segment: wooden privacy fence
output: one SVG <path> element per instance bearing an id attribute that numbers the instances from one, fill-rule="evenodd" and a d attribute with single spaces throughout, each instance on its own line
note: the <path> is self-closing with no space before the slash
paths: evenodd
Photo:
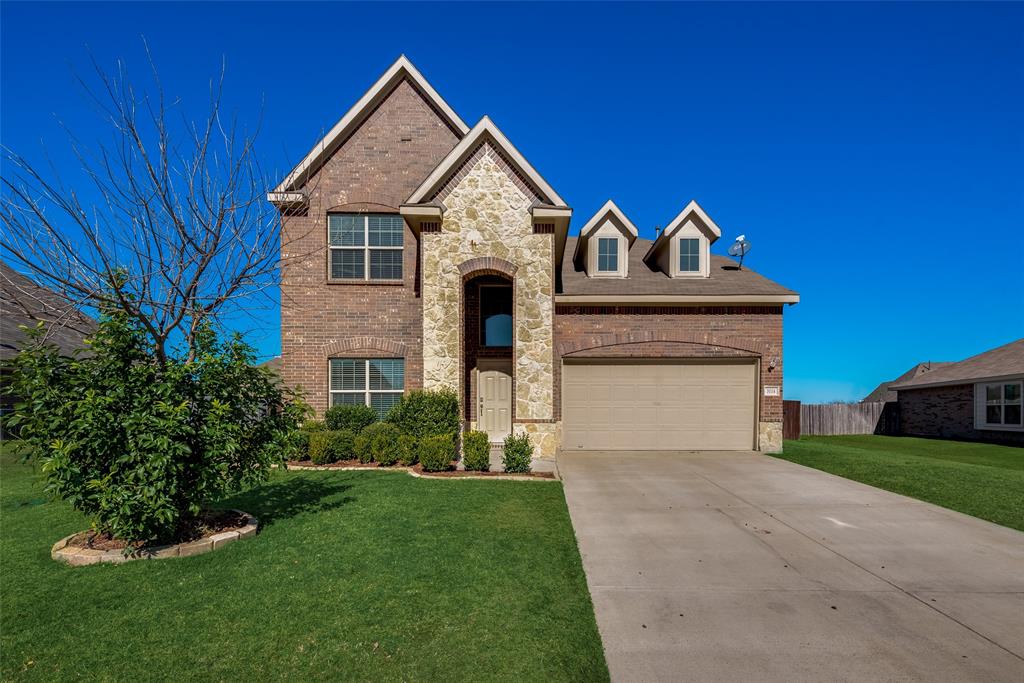
<path id="1" fill-rule="evenodd" d="M 860 403 L 799 404 L 799 434 L 808 435 L 890 434 L 898 433 L 898 404 L 894 402 Z"/>

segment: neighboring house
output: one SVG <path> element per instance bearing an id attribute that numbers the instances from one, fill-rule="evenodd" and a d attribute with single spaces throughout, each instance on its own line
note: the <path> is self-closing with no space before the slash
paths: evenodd
<path id="1" fill-rule="evenodd" d="M 464 424 L 499 441 L 512 430 L 529 432 L 540 457 L 553 457 L 559 448 L 622 450 L 700 449 L 781 451 L 783 307 L 800 301 L 796 293 L 709 251 L 722 230 L 695 201 L 681 208 L 653 241 L 639 238 L 637 229 L 621 209 L 609 200 L 572 238 L 568 234 L 572 210 L 487 116 L 469 128 L 403 55 L 268 197 L 282 212 L 282 377 L 289 386 L 300 385 L 318 413 L 332 404 L 365 402 L 384 414 L 407 390 L 449 388 L 458 392 Z"/>
<path id="2" fill-rule="evenodd" d="M 897 392 L 891 389 L 892 385 L 903 383 L 916 378 L 930 371 L 951 364 L 947 362 L 935 362 L 929 361 L 924 363 L 920 363 L 916 365 L 909 370 L 893 380 L 879 384 L 876 388 L 861 401 L 861 403 L 884 402 L 893 402 L 897 401 Z"/>
<path id="3" fill-rule="evenodd" d="M 45 340 L 59 349 L 62 354 L 69 355 L 75 350 L 84 347 L 84 338 L 96 329 L 95 321 L 82 313 L 55 292 L 40 286 L 5 263 L 0 262 L 0 412 L 5 415 L 13 409 L 16 398 L 6 393 L 10 373 L 9 362 L 25 346 L 27 339 L 20 326 L 33 327 L 40 322 L 45 323 L 47 330 Z"/>
<path id="4" fill-rule="evenodd" d="M 1024 418 L 1022 414 L 1022 396 L 1024 392 L 1024 338 L 956 363 L 951 363 L 906 381 L 895 382 L 889 387 L 898 393 L 901 433 L 909 435 L 1024 444 Z"/>

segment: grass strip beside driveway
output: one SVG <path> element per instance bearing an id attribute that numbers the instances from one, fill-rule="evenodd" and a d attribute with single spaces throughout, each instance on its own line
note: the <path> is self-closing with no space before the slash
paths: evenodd
<path id="1" fill-rule="evenodd" d="M 50 560 L 50 544 L 88 524 L 66 504 L 45 501 L 37 472 L 6 454 L 0 463 L 0 556 L 2 560 L 0 680 L 104 679 L 109 680 L 530 680 L 607 680 L 608 674 L 579 555 L 560 483 L 535 485 L 511 482 L 418 480 L 403 473 L 355 472 L 280 472 L 265 485 L 223 503 L 255 514 L 262 524 L 259 536 L 198 557 L 71 568 Z"/>
<path id="2" fill-rule="evenodd" d="M 932 503 L 999 524 L 1024 531 L 1024 449 L 1010 446 L 902 437 L 858 435 L 854 436 L 813 436 L 785 442 L 784 452 L 777 457 L 887 490 Z"/>

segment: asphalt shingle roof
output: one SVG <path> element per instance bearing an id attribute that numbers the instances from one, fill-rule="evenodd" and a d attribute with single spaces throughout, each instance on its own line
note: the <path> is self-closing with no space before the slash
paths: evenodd
<path id="1" fill-rule="evenodd" d="M 897 392 L 891 389 L 891 386 L 908 381 L 931 371 L 951 364 L 948 362 L 928 362 L 917 364 L 894 380 L 881 383 L 868 395 L 861 401 L 862 403 L 875 402 L 888 402 L 897 400 Z"/>
<path id="2" fill-rule="evenodd" d="M 651 240 L 637 239 L 631 247 L 628 256 L 628 278 L 589 278 L 583 270 L 577 271 L 572 259 L 576 246 L 577 237 L 568 237 L 565 247 L 562 268 L 562 286 L 561 295 L 699 295 L 716 296 L 747 295 L 792 295 L 797 293 L 758 274 L 745 266 L 740 270 L 732 259 L 716 255 L 711 256 L 710 276 L 705 278 L 672 278 L 660 271 L 652 269 L 643 259 L 652 244 Z"/>
<path id="3" fill-rule="evenodd" d="M 26 336 L 19 326 L 34 327 L 40 320 L 48 324 L 47 341 L 57 346 L 63 354 L 69 354 L 74 349 L 84 347 L 83 338 L 97 328 L 95 321 L 82 313 L 75 307 L 51 290 L 40 286 L 5 263 L 0 262 L 0 360 L 12 359 L 24 345 Z"/>
<path id="4" fill-rule="evenodd" d="M 955 363 L 950 364 L 904 382 L 893 383 L 890 387 L 897 390 L 910 389 L 941 384 L 970 383 L 996 377 L 1020 374 L 1024 374 L 1024 338 L 1023 338 Z"/>

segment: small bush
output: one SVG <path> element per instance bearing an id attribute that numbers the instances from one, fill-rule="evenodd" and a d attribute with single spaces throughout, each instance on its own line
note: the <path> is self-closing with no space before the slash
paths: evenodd
<path id="1" fill-rule="evenodd" d="M 454 433 L 445 435 L 438 435 L 426 437 L 420 440 L 419 459 L 424 471 L 435 472 L 449 470 L 456 454 Z"/>
<path id="2" fill-rule="evenodd" d="M 531 471 L 531 459 L 534 450 L 527 433 L 520 434 L 509 434 L 504 441 L 503 462 L 505 471 L 511 473 L 526 473 Z"/>
<path id="3" fill-rule="evenodd" d="M 354 443 L 354 455 L 361 463 L 366 464 L 372 462 L 372 454 L 370 448 L 370 444 L 371 440 L 369 435 L 361 433 L 355 436 Z"/>
<path id="4" fill-rule="evenodd" d="M 314 464 L 322 465 L 353 458 L 354 444 L 354 436 L 350 430 L 333 430 L 331 431 L 321 431 L 313 432 L 310 436 L 310 457 Z"/>
<path id="5" fill-rule="evenodd" d="M 414 465 L 418 462 L 419 440 L 414 436 L 407 434 L 402 434 L 398 437 L 396 451 L 398 459 L 398 463 L 404 466 L 410 466 Z"/>
<path id="6" fill-rule="evenodd" d="M 389 423 L 377 423 L 371 433 L 369 447 L 373 461 L 382 466 L 392 466 L 399 460 L 398 441 L 402 435 L 397 426 Z"/>
<path id="7" fill-rule="evenodd" d="M 420 438 L 437 435 L 448 435 L 458 432 L 460 426 L 457 394 L 453 390 L 446 389 L 437 391 L 411 391 L 403 395 L 399 403 L 390 410 L 386 418 L 388 422 L 395 424 L 404 433 Z"/>
<path id="8" fill-rule="evenodd" d="M 490 464 L 490 445 L 487 433 L 476 431 L 471 431 L 464 434 L 463 441 L 463 463 L 466 470 L 481 471 L 488 471 Z"/>
<path id="9" fill-rule="evenodd" d="M 324 431 L 328 429 L 324 421 L 314 420 L 307 420 L 302 424 L 301 429 L 307 432 Z"/>
<path id="10" fill-rule="evenodd" d="M 333 430 L 348 430 L 357 435 L 366 427 L 378 421 L 377 411 L 364 404 L 349 404 L 335 406 L 328 409 L 323 417 L 328 429 Z"/>
<path id="11" fill-rule="evenodd" d="M 309 459 L 309 450 L 310 432 L 303 429 L 297 429 L 288 434 L 287 444 L 286 457 L 293 460 L 302 461 Z"/>

